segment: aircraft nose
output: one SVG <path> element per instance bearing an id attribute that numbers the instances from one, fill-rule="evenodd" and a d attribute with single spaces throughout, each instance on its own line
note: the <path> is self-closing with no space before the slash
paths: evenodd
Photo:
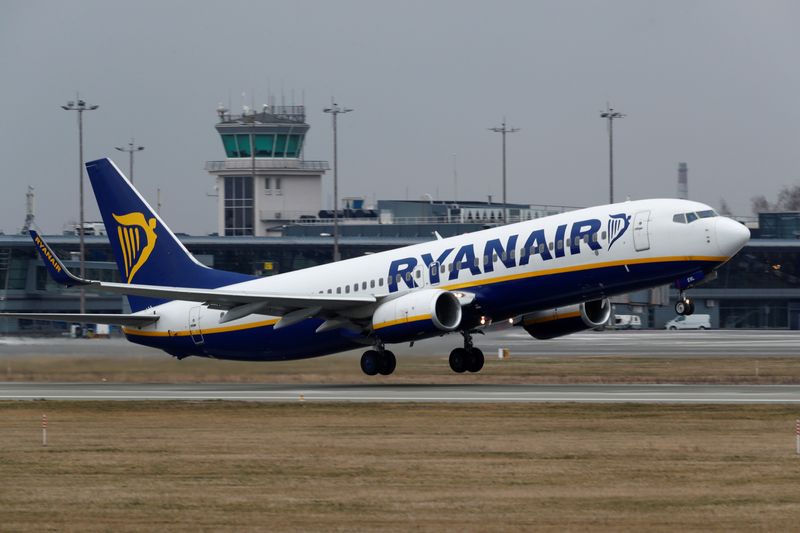
<path id="1" fill-rule="evenodd" d="M 727 257 L 731 257 L 744 247 L 750 238 L 750 231 L 745 225 L 726 217 L 718 217 L 716 221 L 716 227 L 717 241 L 721 254 Z"/>

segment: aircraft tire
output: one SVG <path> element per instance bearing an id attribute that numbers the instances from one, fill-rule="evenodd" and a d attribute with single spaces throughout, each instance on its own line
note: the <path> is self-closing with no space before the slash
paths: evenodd
<path id="1" fill-rule="evenodd" d="M 676 314 L 683 316 L 686 314 L 686 302 L 683 300 L 678 300 L 675 305 L 674 309 L 675 309 Z"/>
<path id="2" fill-rule="evenodd" d="M 449 363 L 452 370 L 457 373 L 464 373 L 467 369 L 468 355 L 467 351 L 463 348 L 455 348 L 451 353 L 449 357 Z"/>
<path id="3" fill-rule="evenodd" d="M 388 350 L 384 350 L 379 356 L 378 372 L 382 375 L 389 375 L 393 373 L 396 368 L 396 358 L 394 354 Z"/>
<path id="4" fill-rule="evenodd" d="M 687 309 L 684 313 L 688 316 L 694 314 L 695 309 L 695 305 L 693 301 L 689 300 L 688 301 Z"/>
<path id="5" fill-rule="evenodd" d="M 380 354 L 374 350 L 368 350 L 362 355 L 360 364 L 363 372 L 367 375 L 373 376 L 378 373 L 380 365 Z"/>
<path id="6" fill-rule="evenodd" d="M 476 348 L 473 348 L 468 351 L 467 370 L 472 373 L 478 372 L 483 368 L 485 360 L 484 354 L 481 350 Z"/>

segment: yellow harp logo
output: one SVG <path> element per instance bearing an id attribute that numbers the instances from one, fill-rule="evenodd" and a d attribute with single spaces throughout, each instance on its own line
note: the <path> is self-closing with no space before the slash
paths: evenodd
<path id="1" fill-rule="evenodd" d="M 145 219 L 143 213 L 135 212 L 124 215 L 111 214 L 119 224 L 117 228 L 127 282 L 130 283 L 137 272 L 146 262 L 154 248 L 157 237 L 155 232 L 156 224 L 156 218 Z"/>

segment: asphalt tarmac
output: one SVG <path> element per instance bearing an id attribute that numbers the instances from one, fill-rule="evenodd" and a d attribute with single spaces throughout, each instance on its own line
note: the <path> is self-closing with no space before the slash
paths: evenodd
<path id="1" fill-rule="evenodd" d="M 720 330 L 686 331 L 646 330 L 584 332 L 545 341 L 536 340 L 519 328 L 510 328 L 475 336 L 474 343 L 489 357 L 496 355 L 499 348 L 508 348 L 513 356 L 577 356 L 610 355 L 644 357 L 773 357 L 800 356 L 800 331 L 784 330 Z M 122 338 L 109 339 L 25 338 L 0 336 L 0 355 L 27 355 L 44 354 L 51 355 L 166 356 L 162 351 L 133 344 Z M 451 334 L 418 342 L 411 346 L 407 343 L 388 345 L 397 356 L 427 355 L 446 356 L 455 347 L 462 343 L 460 335 Z M 360 354 L 362 350 L 351 352 Z"/>
<path id="2" fill-rule="evenodd" d="M 60 384 L 0 382 L 0 400 L 226 400 L 276 402 L 466 402 L 474 403 L 529 402 L 633 403 L 726 404 L 732 403 L 771 404 L 800 403 L 800 386 L 796 385 L 627 385 L 344 385 L 313 385 L 307 386 L 287 385 L 217 384 L 94 384 L 80 383 Z"/>

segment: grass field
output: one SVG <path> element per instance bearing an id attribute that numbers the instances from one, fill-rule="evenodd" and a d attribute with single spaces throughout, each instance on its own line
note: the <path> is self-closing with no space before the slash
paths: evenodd
<path id="1" fill-rule="evenodd" d="M 456 375 L 449 368 L 446 357 L 417 355 L 400 358 L 396 372 L 390 377 L 368 377 L 360 371 L 358 355 L 346 354 L 299 361 L 250 363 L 207 359 L 194 357 L 179 361 L 165 354 L 140 356 L 64 355 L 3 355 L 0 359 L 0 379 L 5 381 L 108 382 L 197 382 L 302 383 L 608 383 L 731 383 L 754 384 L 800 384 L 800 365 L 795 357 L 766 357 L 755 359 L 740 357 L 660 357 L 656 358 L 609 356 L 555 357 L 525 356 L 502 361 L 488 357 L 482 373 Z"/>
<path id="2" fill-rule="evenodd" d="M 800 521 L 800 459 L 794 455 L 793 426 L 798 407 L 770 406 L 563 405 L 288 404 L 211 402 L 0 402 L 0 531 L 282 530 L 481 531 L 502 530 L 793 530 Z M 41 447 L 40 414 L 48 414 L 50 445 Z"/>

